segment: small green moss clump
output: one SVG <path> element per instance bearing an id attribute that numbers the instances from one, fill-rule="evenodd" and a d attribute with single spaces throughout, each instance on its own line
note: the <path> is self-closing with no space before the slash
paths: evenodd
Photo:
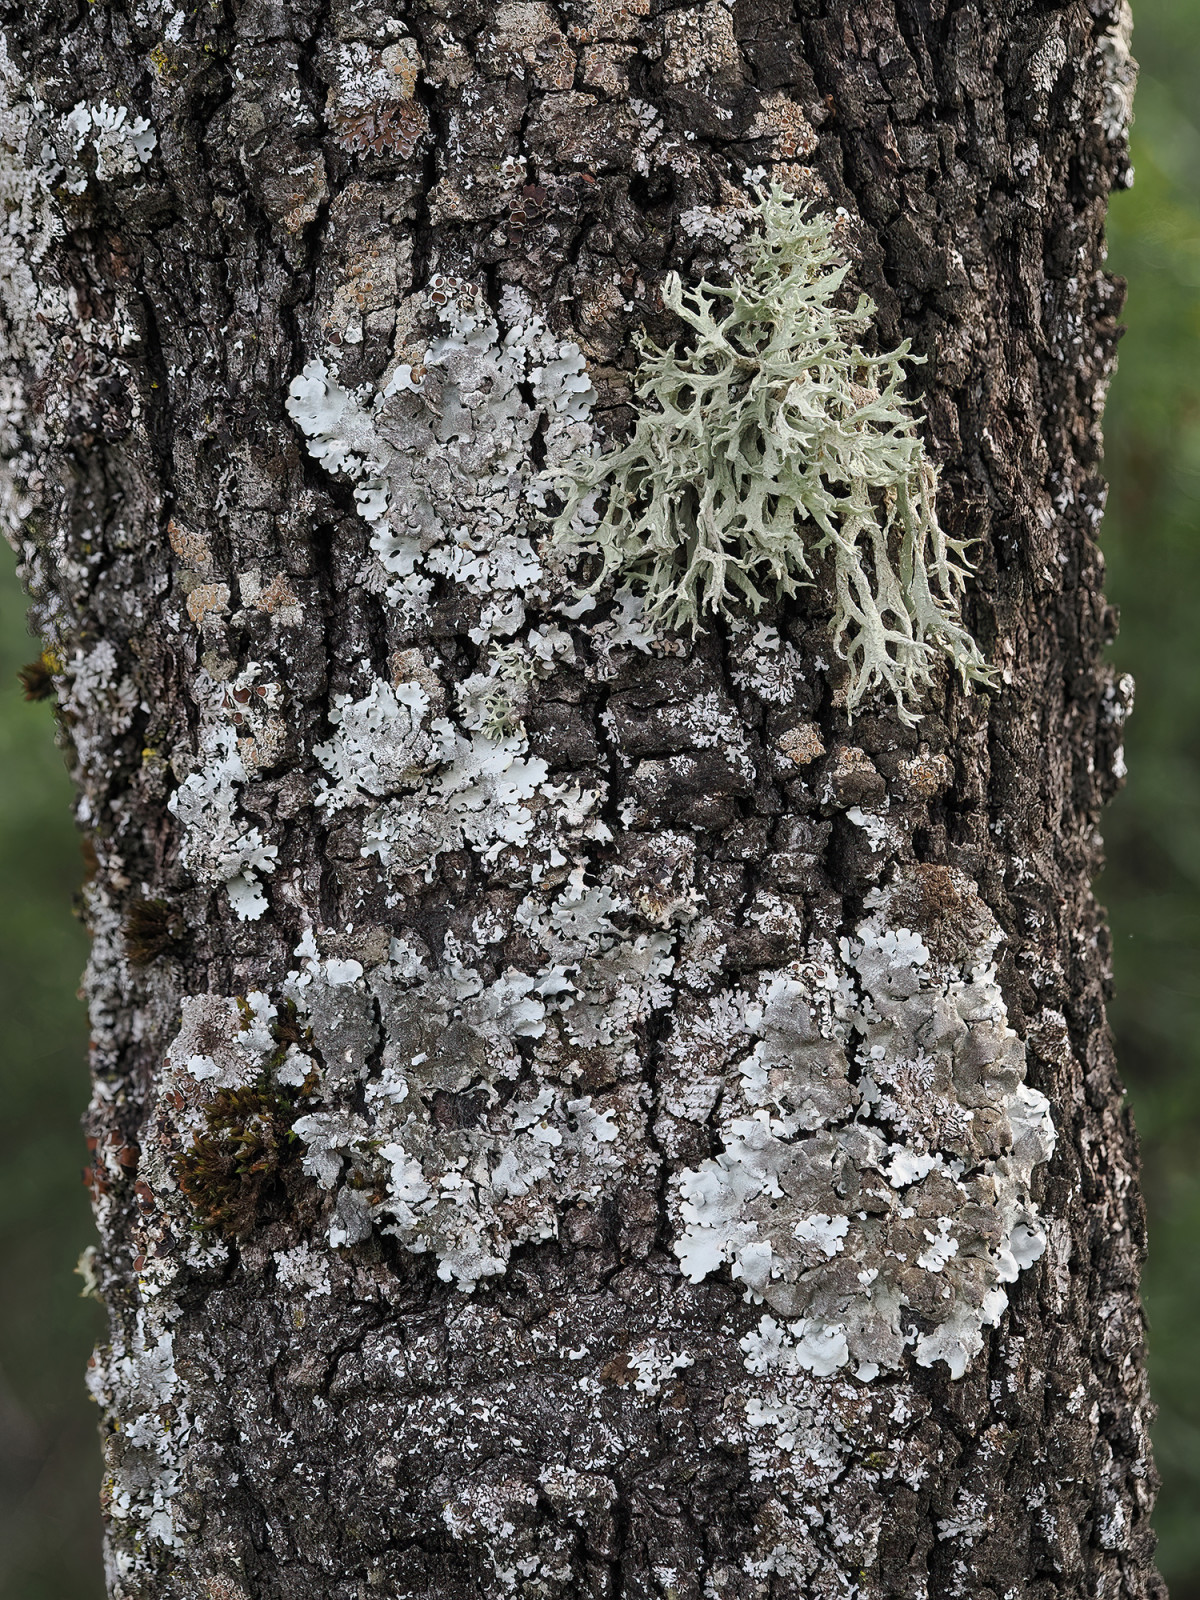
<path id="1" fill-rule="evenodd" d="M 249 1087 L 218 1090 L 205 1108 L 206 1131 L 194 1135 L 192 1145 L 174 1159 L 176 1179 L 203 1227 L 215 1229 L 233 1240 L 246 1237 L 273 1203 L 287 1198 L 290 1178 L 298 1177 L 301 1146 L 290 1130 L 297 1114 L 296 1103 L 265 1082 Z"/>
<path id="2" fill-rule="evenodd" d="M 761 197 L 762 231 L 745 243 L 732 283 L 685 289 L 676 273 L 665 279 L 663 301 L 692 331 L 691 349 L 661 349 L 642 339 L 635 428 L 627 444 L 583 459 L 554 483 L 564 502 L 554 538 L 565 549 L 597 553 L 603 566 L 594 586 L 622 579 L 644 594 L 649 619 L 662 628 L 700 630 L 705 616 L 754 610 L 815 580 L 820 566 L 833 577 L 833 648 L 849 664 L 848 712 L 877 686 L 891 694 L 907 722 L 941 655 L 967 680 L 990 681 L 985 661 L 959 617 L 958 601 L 968 574 L 964 543 L 944 535 L 935 512 L 937 477 L 901 392 L 909 346 L 870 356 L 860 346 L 877 308 L 863 295 L 853 311 L 837 304 L 848 269 L 835 244 L 833 217 L 806 214 L 803 205 L 778 186 Z"/>

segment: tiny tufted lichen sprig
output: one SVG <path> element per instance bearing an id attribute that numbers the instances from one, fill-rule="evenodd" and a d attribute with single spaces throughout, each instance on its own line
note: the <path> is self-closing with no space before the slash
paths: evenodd
<path id="1" fill-rule="evenodd" d="M 663 301 L 693 331 L 691 349 L 661 349 L 642 338 L 634 434 L 617 449 L 580 458 L 555 484 L 565 503 L 554 530 L 560 546 L 599 554 L 603 565 L 595 586 L 622 579 L 643 590 L 648 615 L 659 627 L 701 629 L 705 616 L 760 609 L 767 600 L 794 594 L 828 560 L 835 590 L 831 628 L 835 650 L 850 666 L 846 705 L 851 714 L 869 692 L 882 686 L 908 722 L 940 656 L 948 656 L 964 680 L 989 681 L 984 657 L 961 621 L 958 602 L 969 571 L 964 542 L 946 537 L 935 515 L 937 476 L 901 392 L 909 343 L 883 355 L 867 355 L 860 344 L 877 308 L 865 295 L 851 311 L 835 303 L 848 270 L 834 242 L 834 220 L 827 215 L 808 215 L 796 199 L 777 186 L 760 197 L 762 231 L 745 244 L 732 283 L 686 289 L 674 272 L 664 282 Z"/>

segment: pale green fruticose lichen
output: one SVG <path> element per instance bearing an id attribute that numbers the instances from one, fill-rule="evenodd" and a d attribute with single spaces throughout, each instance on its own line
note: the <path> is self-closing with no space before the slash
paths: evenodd
<path id="1" fill-rule="evenodd" d="M 964 543 L 943 533 L 935 511 L 937 475 L 901 393 L 909 344 L 875 357 L 860 348 L 876 307 L 863 295 L 852 311 L 837 304 L 848 269 L 835 243 L 832 217 L 805 214 L 802 204 L 777 187 L 761 200 L 762 231 L 737 250 L 739 268 L 728 287 L 708 283 L 686 290 L 674 272 L 664 281 L 663 301 L 692 331 L 691 349 L 661 349 L 642 338 L 636 426 L 630 439 L 610 452 L 575 458 L 554 480 L 566 503 L 555 527 L 561 545 L 598 554 L 603 564 L 596 585 L 630 579 L 644 592 L 648 617 L 663 627 L 700 630 L 706 617 L 755 610 L 830 571 L 834 589 L 832 641 L 850 668 L 846 705 L 851 713 L 876 686 L 892 694 L 905 721 L 932 678 L 938 656 L 948 657 L 965 681 L 989 681 L 985 660 L 959 616 L 958 602 L 969 570 Z"/>

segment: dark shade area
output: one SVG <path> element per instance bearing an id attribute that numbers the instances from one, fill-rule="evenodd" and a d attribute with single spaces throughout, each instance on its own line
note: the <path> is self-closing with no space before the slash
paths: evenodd
<path id="1" fill-rule="evenodd" d="M 1164 1486 L 1158 1518 L 1162 1564 L 1175 1600 L 1200 1600 L 1200 1388 L 1196 1332 L 1200 1319 L 1200 997 L 1200 509 L 1200 136 L 1193 87 L 1200 81 L 1200 10 L 1193 0 L 1142 0 L 1134 46 L 1143 67 L 1135 135 L 1136 187 L 1112 203 L 1110 265 L 1130 280 L 1126 338 L 1109 408 L 1107 470 L 1114 486 L 1104 532 L 1111 598 L 1121 606 L 1124 624 L 1113 658 L 1139 680 L 1139 705 L 1128 731 L 1129 785 L 1106 820 L 1110 865 L 1100 886 L 1114 929 L 1118 994 L 1111 1014 L 1144 1145 L 1151 1246 L 1146 1282 L 1154 1392 L 1161 1411 L 1155 1437 Z M 0 1596 L 23 1600 L 99 1600 L 98 1450 L 81 1374 L 100 1319 L 71 1268 L 90 1236 L 78 1119 L 86 1098 L 84 1019 L 75 994 L 86 942 L 69 909 L 83 869 L 60 758 L 53 745 L 50 701 L 25 701 L 16 671 L 38 656 L 21 623 L 22 602 L 6 560 L 0 590 L 0 1005 L 5 1114 L 0 1126 L 0 1515 Z"/>

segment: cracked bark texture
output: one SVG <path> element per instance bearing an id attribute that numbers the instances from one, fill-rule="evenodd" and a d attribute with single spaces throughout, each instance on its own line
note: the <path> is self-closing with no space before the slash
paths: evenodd
<path id="1" fill-rule="evenodd" d="M 392 1596 L 1139 1597 L 1164 1594 L 1152 1560 L 1136 1151 L 1105 1023 L 1108 933 L 1091 893 L 1128 695 L 1101 659 L 1115 622 L 1101 595 L 1099 427 L 1121 293 L 1101 267 L 1108 188 L 1126 180 L 1127 19 L 1106 0 L 758 0 L 669 7 L 647 0 L 487 6 L 468 0 L 170 6 L 37 0 L 5 8 L 8 184 L 6 415 L 10 522 L 60 689 L 62 727 L 96 868 L 88 886 L 96 1096 L 87 1120 L 100 1239 L 91 1266 L 113 1330 L 93 1369 L 104 1414 L 109 1594 L 167 1600 Z M 514 1232 L 505 1265 L 468 1292 L 381 1229 L 329 1243 L 334 1196 L 288 1131 L 301 1112 L 332 1103 L 360 1113 L 398 1015 L 363 987 L 404 946 L 483 974 L 533 970 L 511 917 L 532 879 L 522 854 L 445 848 L 432 874 L 391 872 L 362 848 L 365 807 L 317 805 L 334 697 L 419 677 L 436 698 L 476 669 L 479 604 L 447 581 L 416 623 L 389 612 L 348 487 L 321 471 L 284 408 L 289 382 L 316 355 L 368 392 L 412 341 L 412 307 L 434 273 L 478 287 L 492 307 L 513 286 L 587 359 L 602 435 L 626 427 L 634 331 L 675 337 L 657 294 L 665 271 L 721 277 L 749 186 L 767 176 L 842 216 L 856 284 L 876 299 L 881 349 L 908 337 L 947 530 L 979 541 L 966 615 L 1003 683 L 967 697 L 949 680 L 914 730 L 884 708 L 846 723 L 817 591 L 766 616 L 790 647 L 787 683 L 771 697 L 739 675 L 728 629 L 666 651 L 609 647 L 583 623 L 523 703 L 528 748 L 557 781 L 592 785 L 607 830 L 583 851 L 591 875 L 615 863 L 635 887 L 624 930 L 669 930 L 677 962 L 616 1042 L 577 1050 L 567 1077 L 623 1130 L 602 1182 L 540 1203 L 549 1222 Z M 690 1283 L 675 1256 L 674 1178 L 719 1153 L 710 1065 L 669 1048 L 710 988 L 753 983 L 855 933 L 873 887 L 940 884 L 906 918 L 928 941 L 983 902 L 1003 931 L 998 978 L 1031 1084 L 1050 1098 L 1058 1145 L 1033 1182 L 1048 1241 L 960 1379 L 906 1357 L 874 1379 L 799 1371 L 771 1392 L 793 1408 L 768 1428 L 748 1426 L 745 1340 L 762 1316 L 726 1268 Z M 167 800 L 201 765 L 214 694 L 248 743 L 236 806 L 279 854 L 260 874 L 266 914 L 243 922 L 217 877 L 181 860 L 184 830 Z M 180 1013 L 216 1074 L 254 995 L 269 997 L 272 1045 L 316 1065 L 290 1092 L 178 1072 Z M 287 973 L 347 962 L 358 1018 L 286 1007 Z M 479 1125 L 484 1101 L 451 1071 L 423 1088 L 434 1140 Z M 686 925 L 662 910 L 672 897 L 706 920 L 717 965 L 681 979 Z M 701 702 L 744 743 L 696 733 Z M 533 1072 L 544 1034 L 522 1045 L 511 1073 Z"/>

